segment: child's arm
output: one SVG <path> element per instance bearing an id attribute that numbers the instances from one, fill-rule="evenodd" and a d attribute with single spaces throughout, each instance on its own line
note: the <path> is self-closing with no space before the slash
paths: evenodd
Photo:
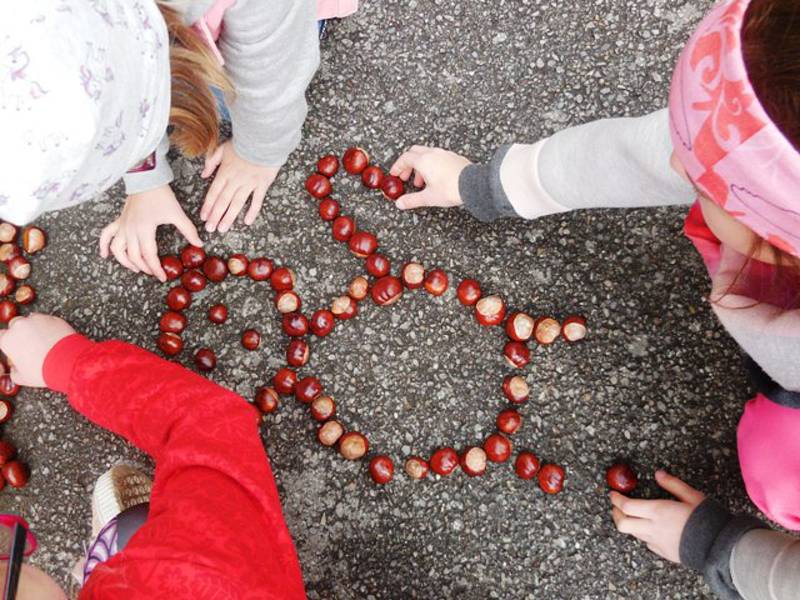
<path id="1" fill-rule="evenodd" d="M 408 180 L 414 170 L 419 183 L 428 183 L 426 190 L 401 197 L 396 204 L 401 208 L 462 205 L 477 218 L 484 221 L 516 216 L 531 219 L 555 213 L 584 208 L 623 208 L 690 203 L 696 198 L 692 187 L 670 168 L 671 145 L 667 110 L 662 110 L 640 118 L 605 119 L 561 131 L 532 145 L 517 144 L 500 148 L 487 165 L 473 164 L 451 153 L 422 148 L 413 149 L 402 156 L 392 168 L 392 173 Z"/>

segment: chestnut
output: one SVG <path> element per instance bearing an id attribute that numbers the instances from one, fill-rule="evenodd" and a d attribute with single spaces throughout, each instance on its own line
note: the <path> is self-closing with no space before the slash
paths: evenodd
<path id="1" fill-rule="evenodd" d="M 0 396 L 10 397 L 14 397 L 18 394 L 20 390 L 20 386 L 15 383 L 11 378 L 9 374 L 5 374 L 0 377 Z"/>
<path id="2" fill-rule="evenodd" d="M 5 273 L 0 273 L 0 296 L 6 296 L 10 295 L 14 291 L 16 284 L 15 280 L 11 277 Z"/>
<path id="3" fill-rule="evenodd" d="M 228 318 L 228 311 L 227 307 L 223 304 L 217 304 L 210 307 L 208 313 L 208 317 L 210 322 L 217 324 L 222 324 L 226 322 Z"/>
<path id="4" fill-rule="evenodd" d="M 530 361 L 530 353 L 528 348 L 523 342 L 510 341 L 505 344 L 503 353 L 509 365 L 516 368 L 524 368 Z"/>
<path id="5" fill-rule="evenodd" d="M 210 348 L 202 348 L 197 350 L 194 356 L 195 364 L 200 371 L 207 372 L 212 371 L 216 366 L 217 361 L 215 353 Z"/>
<path id="6" fill-rule="evenodd" d="M 347 320 L 357 316 L 357 303 L 349 296 L 341 296 L 333 300 L 331 311 L 335 317 L 341 320 Z"/>
<path id="7" fill-rule="evenodd" d="M 285 267 L 281 267 L 274 270 L 270 277 L 270 285 L 276 292 L 293 289 L 295 281 L 295 277 L 294 272 L 290 269 Z"/>
<path id="8" fill-rule="evenodd" d="M 308 319 L 301 313 L 290 313 L 283 315 L 282 324 L 283 329 L 286 334 L 291 337 L 302 337 L 308 333 Z"/>
<path id="9" fill-rule="evenodd" d="M 427 292 L 434 296 L 440 296 L 444 294 L 448 287 L 449 283 L 448 277 L 445 272 L 440 269 L 435 269 L 428 272 L 424 280 L 424 286 Z"/>
<path id="10" fill-rule="evenodd" d="M 269 279 L 273 273 L 273 264 L 271 260 L 263 257 L 259 257 L 251 260 L 247 266 L 247 275 L 254 281 L 265 281 Z"/>
<path id="11" fill-rule="evenodd" d="M 298 311 L 301 307 L 302 303 L 300 297 L 293 290 L 285 290 L 278 293 L 275 298 L 275 304 L 278 311 L 282 314 L 292 313 Z"/>
<path id="12" fill-rule="evenodd" d="M 473 279 L 464 279 L 458 286 L 456 292 L 458 298 L 462 305 L 467 306 L 475 305 L 481 297 L 482 291 L 478 282 Z"/>
<path id="13" fill-rule="evenodd" d="M 489 436 L 484 442 L 483 447 L 489 460 L 493 462 L 500 463 L 507 461 L 510 457 L 512 450 L 512 443 L 508 438 L 501 434 L 497 433 Z"/>
<path id="14" fill-rule="evenodd" d="M 179 334 L 184 331 L 187 325 L 187 320 L 186 316 L 179 312 L 175 311 L 169 311 L 163 314 L 159 322 L 159 328 L 161 332 L 169 332 Z"/>
<path id="15" fill-rule="evenodd" d="M 562 325 L 561 333 L 564 339 L 569 342 L 576 342 L 584 339 L 587 333 L 586 320 L 583 316 L 573 315 L 565 319 Z"/>
<path id="16" fill-rule="evenodd" d="M 302 367 L 307 363 L 310 352 L 308 344 L 304 340 L 294 339 L 288 345 L 286 353 L 287 363 L 293 367 Z"/>
<path id="17" fill-rule="evenodd" d="M 565 470 L 561 466 L 553 464 L 545 464 L 540 468 L 538 475 L 538 481 L 540 489 L 548 494 L 556 494 L 563 490 L 565 476 Z"/>
<path id="18" fill-rule="evenodd" d="M 256 330 L 252 329 L 249 329 L 242 332 L 241 339 L 241 343 L 244 348 L 251 351 L 255 350 L 259 347 L 261 339 L 260 333 Z"/>
<path id="19" fill-rule="evenodd" d="M 634 470 L 628 464 L 622 463 L 617 463 L 608 468 L 606 475 L 606 480 L 610 488 L 624 494 L 629 494 L 634 491 L 638 483 L 638 478 Z"/>
<path id="20" fill-rule="evenodd" d="M 0 301 L 0 323 L 9 323 L 12 319 L 18 315 L 18 307 L 13 301 L 9 300 Z"/>
<path id="21" fill-rule="evenodd" d="M 15 257 L 20 255 L 20 251 L 19 247 L 15 244 L 11 243 L 2 243 L 0 246 L 0 262 L 6 263 Z"/>
<path id="22" fill-rule="evenodd" d="M 318 378 L 309 376 L 299 380 L 295 386 L 295 396 L 298 401 L 308 404 L 320 396 L 323 390 L 321 382 Z"/>
<path id="23" fill-rule="evenodd" d="M 519 342 L 525 342 L 530 339 L 533 333 L 534 325 L 534 319 L 525 313 L 519 312 L 512 312 L 506 324 L 506 333 L 511 340 Z"/>
<path id="24" fill-rule="evenodd" d="M 378 247 L 378 240 L 373 234 L 363 231 L 357 231 L 348 239 L 348 246 L 351 252 L 356 256 L 360 258 L 365 258 L 374 253 Z"/>
<path id="25" fill-rule="evenodd" d="M 370 476 L 376 484 L 382 485 L 390 482 L 393 478 L 394 466 L 391 458 L 385 455 L 377 455 L 370 460 L 369 467 Z"/>
<path id="26" fill-rule="evenodd" d="M 0 222 L 0 242 L 4 243 L 11 242 L 15 241 L 18 233 L 18 230 L 16 226 L 10 223 L 2 221 L 4 222 Z"/>
<path id="27" fill-rule="evenodd" d="M 27 466 L 17 460 L 12 460 L 3 465 L 2 470 L 3 479 L 12 487 L 17 489 L 22 488 L 27 484 L 29 477 L 29 472 Z"/>
<path id="28" fill-rule="evenodd" d="M 167 356 L 174 356 L 180 353 L 183 349 L 184 344 L 182 339 L 178 334 L 170 332 L 165 332 L 160 334 L 157 343 L 158 348 Z"/>
<path id="29" fill-rule="evenodd" d="M 30 226 L 23 230 L 22 237 L 22 246 L 25 252 L 29 254 L 34 254 L 43 249 L 46 245 L 47 241 L 45 232 L 38 227 Z"/>
<path id="30" fill-rule="evenodd" d="M 516 458 L 514 467 L 516 474 L 520 479 L 527 480 L 533 479 L 538 473 L 540 466 L 540 461 L 531 451 L 521 451 Z"/>
<path id="31" fill-rule="evenodd" d="M 496 420 L 496 425 L 499 431 L 508 435 L 513 435 L 520 427 L 522 422 L 522 418 L 519 412 L 513 408 L 508 408 L 498 413 Z"/>
<path id="32" fill-rule="evenodd" d="M 321 219 L 327 222 L 332 221 L 338 217 L 340 210 L 340 206 L 339 202 L 331 198 L 324 198 L 320 203 L 318 207 L 318 212 Z"/>
<path id="33" fill-rule="evenodd" d="M 361 433 L 352 431 L 342 435 L 339 441 L 339 452 L 346 460 L 357 460 L 361 458 L 368 452 L 369 446 L 367 438 Z"/>
<path id="34" fill-rule="evenodd" d="M 333 177 L 338 172 L 339 166 L 339 161 L 337 156 L 329 154 L 320 158 L 317 163 L 317 172 L 328 178 Z"/>
<path id="35" fill-rule="evenodd" d="M 315 312 L 310 319 L 309 326 L 312 333 L 319 337 L 323 337 L 329 334 L 333 330 L 335 322 L 334 319 L 334 315 L 330 310 L 324 309 L 320 309 Z"/>
<path id="36" fill-rule="evenodd" d="M 30 304 L 35 301 L 36 297 L 36 293 L 33 287 L 27 284 L 23 284 L 17 289 L 15 293 L 15 298 L 16 302 L 20 305 L 26 305 Z"/>
<path id="37" fill-rule="evenodd" d="M 487 456 L 484 450 L 478 447 L 469 447 L 462 452 L 460 459 L 460 466 L 465 473 L 471 477 L 480 476 L 484 474 L 486 470 Z"/>
<path id="38" fill-rule="evenodd" d="M 306 189 L 311 196 L 317 199 L 321 199 L 329 195 L 333 189 L 330 180 L 326 177 L 318 173 L 313 173 L 306 179 L 305 186 Z"/>
<path id="39" fill-rule="evenodd" d="M 362 184 L 369 189 L 378 189 L 382 186 L 384 178 L 383 170 L 378 166 L 373 165 L 365 168 L 362 172 Z"/>
<path id="40" fill-rule="evenodd" d="M 459 457 L 457 452 L 453 448 L 447 447 L 436 449 L 430 459 L 430 467 L 433 472 L 439 475 L 444 476 L 450 475 L 459 465 Z"/>
<path id="41" fill-rule="evenodd" d="M 351 147 L 346 150 L 343 156 L 342 163 L 345 170 L 351 175 L 357 175 L 362 173 L 367 167 L 369 163 L 369 156 L 363 149 L 356 147 Z"/>
<path id="42" fill-rule="evenodd" d="M 180 252 L 180 257 L 184 267 L 188 269 L 193 269 L 198 268 L 202 265 L 206 258 L 206 253 L 202 248 L 190 245 L 186 245 Z"/>
<path id="43" fill-rule="evenodd" d="M 553 343 L 561 334 L 561 326 L 557 320 L 551 317 L 542 317 L 537 319 L 534 326 L 534 337 L 539 344 L 546 345 Z"/>
<path id="44" fill-rule="evenodd" d="M 167 255 L 160 258 L 160 262 L 168 281 L 172 281 L 177 279 L 184 273 L 184 266 L 180 259 L 174 255 Z"/>
<path id="45" fill-rule="evenodd" d="M 8 261 L 8 271 L 11 277 L 18 281 L 26 279 L 31 275 L 31 266 L 29 261 L 25 258 L 19 255 L 12 258 Z"/>
<path id="46" fill-rule="evenodd" d="M 404 469 L 407 475 L 414 480 L 420 480 L 426 478 L 429 472 L 429 465 L 427 461 L 417 456 L 411 456 L 405 461 Z"/>
<path id="47" fill-rule="evenodd" d="M 391 201 L 397 200 L 404 192 L 404 183 L 399 177 L 392 175 L 388 175 L 384 177 L 381 187 L 381 190 L 385 198 Z"/>
<path id="48" fill-rule="evenodd" d="M 494 326 L 500 324 L 505 316 L 506 310 L 504 301 L 498 295 L 492 295 L 480 299 L 475 305 L 475 313 L 477 321 L 484 326 Z"/>
<path id="49" fill-rule="evenodd" d="M 375 253 L 377 254 L 372 254 L 365 259 L 365 268 L 370 275 L 376 278 L 384 277 L 389 274 L 391 266 L 390 262 L 384 255 Z"/>
<path id="50" fill-rule="evenodd" d="M 230 274 L 237 277 L 243 276 L 247 274 L 247 269 L 249 264 L 249 260 L 246 255 L 239 253 L 229 256 L 227 263 L 227 269 Z"/>
<path id="51" fill-rule="evenodd" d="M 369 294 L 369 282 L 364 276 L 356 276 L 351 282 L 348 288 L 348 295 L 357 302 L 363 300 Z"/>
<path id="52" fill-rule="evenodd" d="M 179 285 L 170 289 L 166 297 L 166 304 L 171 310 L 178 311 L 188 308 L 191 304 L 191 295 L 189 291 Z"/>
<path id="53" fill-rule="evenodd" d="M 347 242 L 351 237 L 355 231 L 355 221 L 350 216 L 339 216 L 332 222 L 332 235 L 335 240 L 341 242 Z"/>
<path id="54" fill-rule="evenodd" d="M 203 264 L 203 272 L 210 281 L 217 283 L 222 282 L 227 276 L 228 272 L 227 263 L 218 257 L 213 256 L 206 259 L 206 260 Z"/>
<path id="55" fill-rule="evenodd" d="M 0 468 L 15 457 L 17 452 L 15 447 L 10 443 L 4 440 L 0 440 Z"/>
<path id="56" fill-rule="evenodd" d="M 329 396 L 318 396 L 311 404 L 310 410 L 313 418 L 318 421 L 325 421 L 331 418 L 335 414 L 336 408 L 334 400 Z"/>
<path id="57" fill-rule="evenodd" d="M 403 285 L 399 279 L 391 275 L 387 275 L 377 280 L 373 285 L 371 291 L 371 295 L 374 302 L 380 306 L 388 306 L 396 302 L 402 296 L 403 290 Z"/>
<path id="58" fill-rule="evenodd" d="M 283 368 L 276 372 L 273 378 L 273 387 L 280 395 L 293 395 L 297 381 L 297 376 L 295 372 L 288 368 Z"/>
<path id="59" fill-rule="evenodd" d="M 4 399 L 0 399 L 0 424 L 7 422 L 11 417 L 13 413 L 13 405 L 8 400 Z"/>
<path id="60" fill-rule="evenodd" d="M 255 406 L 264 414 L 274 413 L 277 409 L 279 404 L 279 397 L 277 392 L 271 387 L 263 386 L 256 393 L 254 401 Z"/>
<path id="61" fill-rule="evenodd" d="M 200 292 L 207 286 L 207 279 L 198 269 L 193 269 L 185 272 L 181 277 L 181 283 L 184 288 L 190 292 Z"/>
<path id="62" fill-rule="evenodd" d="M 325 446 L 332 446 L 337 443 L 344 433 L 344 428 L 337 420 L 330 420 L 323 423 L 317 431 L 317 438 L 320 443 Z"/>
<path id="63" fill-rule="evenodd" d="M 401 274 L 402 281 L 406 288 L 411 289 L 416 289 L 422 287 L 425 277 L 425 271 L 423 265 L 415 262 L 404 264 Z"/>

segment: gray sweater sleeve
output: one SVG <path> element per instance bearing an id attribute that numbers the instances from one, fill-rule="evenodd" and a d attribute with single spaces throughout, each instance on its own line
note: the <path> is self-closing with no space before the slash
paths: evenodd
<path id="1" fill-rule="evenodd" d="M 168 161 L 167 156 L 170 146 L 169 136 L 165 132 L 155 152 L 155 168 L 151 170 L 125 174 L 123 178 L 126 194 L 131 195 L 151 190 L 170 183 L 174 178 L 173 172 Z"/>

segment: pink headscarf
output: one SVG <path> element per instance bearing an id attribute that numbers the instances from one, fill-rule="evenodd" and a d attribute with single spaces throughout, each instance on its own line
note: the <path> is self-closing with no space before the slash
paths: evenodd
<path id="1" fill-rule="evenodd" d="M 692 180 L 718 205 L 769 243 L 795 256 L 800 256 L 800 154 L 767 115 L 750 83 L 742 55 L 741 36 L 744 19 L 750 0 L 725 0 L 715 7 L 699 26 L 680 56 L 673 78 L 670 95 L 670 115 L 672 139 L 675 152 Z"/>

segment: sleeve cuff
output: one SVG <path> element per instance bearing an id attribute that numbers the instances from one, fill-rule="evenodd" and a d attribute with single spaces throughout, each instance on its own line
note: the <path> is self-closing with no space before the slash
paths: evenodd
<path id="1" fill-rule="evenodd" d="M 63 338 L 51 348 L 43 363 L 42 372 L 46 385 L 52 390 L 67 394 L 73 369 L 79 357 L 86 351 L 94 346 L 95 342 L 77 333 Z"/>
<path id="2" fill-rule="evenodd" d="M 129 173 L 123 176 L 126 194 L 131 195 L 146 192 L 168 184 L 173 181 L 174 175 L 169 163 L 167 156 L 170 147 L 168 135 L 164 135 L 156 150 L 156 164 L 153 170 L 134 173 Z"/>
<path id="3" fill-rule="evenodd" d="M 503 188 L 500 178 L 500 168 L 507 153 L 511 146 L 507 145 L 498 149 L 490 163 L 485 165 L 477 164 L 470 165 L 463 169 L 459 178 L 459 192 L 465 209 L 480 221 L 487 222 L 506 217 L 515 217 L 519 216 L 510 202 Z"/>

